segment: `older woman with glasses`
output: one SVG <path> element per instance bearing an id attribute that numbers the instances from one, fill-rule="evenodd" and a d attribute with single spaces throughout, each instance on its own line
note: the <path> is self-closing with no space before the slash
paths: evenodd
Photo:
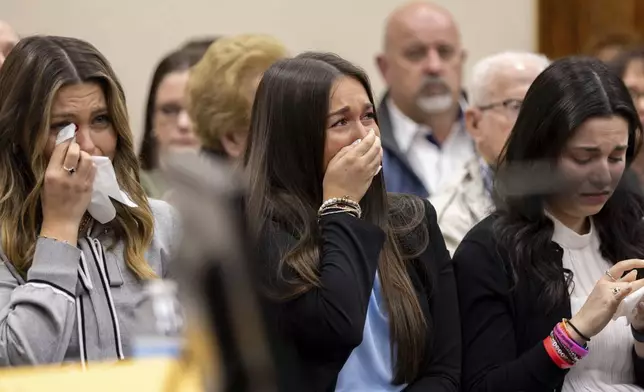
<path id="1" fill-rule="evenodd" d="M 477 156 L 466 165 L 464 170 L 454 183 L 430 198 L 438 213 L 438 221 L 443 233 L 448 250 L 452 255 L 462 239 L 470 229 L 487 215 L 492 204 L 490 192 L 496 161 L 514 124 L 527 89 L 535 78 L 548 64 L 548 60 L 543 56 L 531 53 L 505 52 L 482 59 L 474 68 L 470 92 L 472 105 L 465 113 L 466 127 L 476 144 Z"/>

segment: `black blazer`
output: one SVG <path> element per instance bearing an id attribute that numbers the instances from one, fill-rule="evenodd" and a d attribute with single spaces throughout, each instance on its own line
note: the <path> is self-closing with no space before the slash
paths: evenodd
<path id="1" fill-rule="evenodd" d="M 464 392 L 473 391 L 501 392 L 506 391 L 546 391 L 561 390 L 567 371 L 558 368 L 549 357 L 542 342 L 561 319 L 571 317 L 570 301 L 549 312 L 536 301 L 543 287 L 526 276 L 519 276 L 519 282 L 512 290 L 513 282 L 508 254 L 495 240 L 492 226 L 496 218 L 493 214 L 475 226 L 466 236 L 456 251 L 453 258 L 457 283 L 462 326 L 463 350 L 463 372 L 462 383 Z M 636 384 L 644 387 L 644 361 L 636 356 L 633 349 Z M 562 261 L 563 251 L 556 243 L 551 242 L 550 257 Z"/>
<path id="2" fill-rule="evenodd" d="M 294 299 L 283 302 L 274 300 L 270 318 L 275 330 L 279 331 L 285 344 L 290 344 L 297 355 L 296 361 L 308 391 L 334 391 L 338 374 L 354 348 L 361 343 L 369 299 L 385 234 L 379 227 L 346 214 L 325 215 L 320 221 L 321 237 L 319 273 L 321 288 L 311 290 Z M 426 201 L 426 219 L 430 241 L 426 249 L 407 269 L 417 293 L 423 313 L 428 324 L 426 355 L 419 378 L 408 386 L 407 391 L 459 391 L 461 352 L 457 298 L 452 265 L 437 223 L 435 209 Z M 262 245 L 263 263 L 267 269 L 264 276 L 269 289 L 280 289 L 280 280 L 276 276 L 281 254 L 292 247 L 296 241 L 292 234 L 282 229 L 274 228 L 266 234 Z M 287 270 L 283 272 L 287 277 L 294 272 Z"/>

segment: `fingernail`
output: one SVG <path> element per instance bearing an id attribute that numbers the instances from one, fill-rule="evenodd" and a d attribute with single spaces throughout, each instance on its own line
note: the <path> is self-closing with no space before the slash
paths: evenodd
<path id="1" fill-rule="evenodd" d="M 354 145 L 359 144 L 361 141 L 361 139 L 357 139 L 351 144 Z"/>
<path id="2" fill-rule="evenodd" d="M 374 128 L 370 129 L 370 133 L 375 133 L 374 129 L 372 129 Z"/>
<path id="3" fill-rule="evenodd" d="M 382 168 L 382 166 L 380 165 L 377 170 L 374 176 L 379 174 Z"/>

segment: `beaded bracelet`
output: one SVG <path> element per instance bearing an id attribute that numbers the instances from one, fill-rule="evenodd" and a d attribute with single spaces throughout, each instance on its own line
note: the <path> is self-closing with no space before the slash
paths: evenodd
<path id="1" fill-rule="evenodd" d="M 360 207 L 359 203 L 346 196 L 343 197 L 339 198 L 331 198 L 323 202 L 320 208 L 320 210 L 324 209 L 329 206 L 332 205 L 344 205 L 353 207 L 361 211 L 361 207 Z"/>
<path id="2" fill-rule="evenodd" d="M 333 211 L 333 213 L 346 212 L 350 213 L 358 218 L 362 217 L 361 216 L 362 212 L 360 205 L 356 202 L 348 197 L 344 197 L 340 198 L 332 198 L 324 201 L 318 210 L 318 218 L 325 215 L 329 215 L 327 213 Z M 342 208 L 342 211 L 338 210 Z"/>
<path id="3" fill-rule="evenodd" d="M 357 218 L 359 218 L 359 211 L 353 208 L 354 207 L 342 206 L 330 206 L 318 213 L 318 217 L 335 214 L 342 213 L 347 213 Z"/>

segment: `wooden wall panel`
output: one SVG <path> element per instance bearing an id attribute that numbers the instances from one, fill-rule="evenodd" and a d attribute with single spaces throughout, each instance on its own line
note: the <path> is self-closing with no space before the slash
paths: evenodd
<path id="1" fill-rule="evenodd" d="M 538 27 L 539 51 L 552 58 L 557 58 L 568 55 L 582 53 L 589 39 L 604 34 L 622 31 L 634 31 L 644 38 L 644 0 L 538 0 Z"/>

